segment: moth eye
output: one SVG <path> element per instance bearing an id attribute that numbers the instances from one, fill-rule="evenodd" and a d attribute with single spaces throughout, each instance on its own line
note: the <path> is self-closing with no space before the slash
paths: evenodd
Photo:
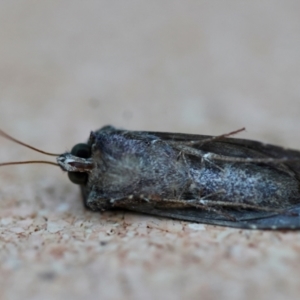
<path id="1" fill-rule="evenodd" d="M 87 145 L 89 144 L 80 143 L 78 144 L 77 144 L 72 148 L 71 153 L 73 155 L 82 158 L 90 158 L 91 156 L 91 146 Z M 83 172 L 68 172 L 68 176 L 71 182 L 77 184 L 83 185 L 87 183 L 88 179 L 88 174 Z"/>
<path id="2" fill-rule="evenodd" d="M 75 184 L 78 184 L 83 185 L 87 183 L 88 178 L 88 174 L 83 172 L 68 172 L 68 176 L 71 182 Z"/>
<path id="3" fill-rule="evenodd" d="M 71 153 L 73 155 L 82 158 L 90 158 L 91 156 L 91 146 L 87 145 L 89 144 L 80 143 L 78 144 L 77 144 L 72 148 Z"/>

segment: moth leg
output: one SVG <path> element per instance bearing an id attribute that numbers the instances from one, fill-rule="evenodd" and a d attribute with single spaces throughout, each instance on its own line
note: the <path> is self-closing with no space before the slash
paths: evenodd
<path id="1" fill-rule="evenodd" d="M 211 206 L 207 206 L 206 204 L 202 204 L 199 200 L 192 200 L 194 199 L 189 200 L 171 199 L 162 199 L 160 203 L 164 205 L 162 206 L 167 209 L 170 208 L 174 208 L 175 203 L 175 207 L 187 207 L 185 208 L 191 207 L 208 211 L 211 211 L 217 214 L 222 216 L 231 221 L 236 221 L 236 218 L 231 215 L 228 213 L 220 210 Z M 172 206 L 167 205 L 169 204 L 173 204 Z M 161 207 L 161 205 L 158 206 Z"/>
<path id="2" fill-rule="evenodd" d="M 178 156 L 182 155 L 180 153 L 185 153 L 183 154 L 191 155 L 202 158 L 207 152 L 198 149 L 192 148 L 194 147 L 187 146 L 183 144 L 173 143 L 167 142 L 169 143 L 175 148 L 180 151 L 179 152 Z"/>
<path id="3" fill-rule="evenodd" d="M 101 198 L 98 193 L 95 189 L 94 190 L 93 188 L 87 196 L 85 204 L 87 207 L 94 211 L 103 211 L 106 209 L 107 205 L 106 200 Z"/>
<path id="4" fill-rule="evenodd" d="M 208 160 L 216 160 L 226 162 L 231 162 L 250 163 L 274 163 L 279 164 L 294 161 L 299 161 L 299 159 L 291 159 L 287 157 L 279 158 L 246 158 L 234 157 L 226 156 L 209 152 L 210 153 L 207 153 L 203 154 L 203 159 Z"/>
<path id="5" fill-rule="evenodd" d="M 195 156 L 200 158 L 201 160 L 201 162 L 208 162 L 222 171 L 224 171 L 222 168 L 213 163 L 207 155 L 208 153 L 204 151 L 190 147 L 185 145 L 179 144 L 175 144 L 174 147 L 178 150 L 180 151 L 178 155 L 179 158 L 181 154 L 182 155 L 185 154 Z"/>
<path id="6" fill-rule="evenodd" d="M 174 195 L 177 199 L 181 199 L 183 194 L 186 192 L 193 182 L 192 176 L 190 172 L 190 170 L 185 154 L 181 151 L 180 151 L 177 157 L 177 161 L 181 159 L 182 160 L 183 160 L 184 165 L 187 172 L 187 178 L 186 182 L 184 186 L 181 190 L 179 194 L 180 195 L 178 195 L 174 193 Z"/>
<path id="7" fill-rule="evenodd" d="M 210 153 L 206 153 L 201 157 L 202 161 L 204 161 L 208 162 L 222 171 L 224 170 L 219 166 L 218 165 L 213 163 L 213 161 L 229 162 L 234 163 L 255 163 L 276 164 L 276 168 L 277 168 L 288 174 L 293 177 L 295 176 L 294 172 L 291 171 L 285 164 L 285 163 L 293 161 L 299 161 L 299 159 L 291 159 L 286 157 L 280 158 L 268 158 L 270 157 L 262 158 L 246 158 L 234 157 L 226 156 L 209 152 Z"/>
<path id="8" fill-rule="evenodd" d="M 250 209 L 254 210 L 258 210 L 267 212 L 271 212 L 283 214 L 289 214 L 296 215 L 293 213 L 287 212 L 281 209 L 276 209 L 269 207 L 265 207 L 243 203 L 229 202 L 225 201 L 213 200 L 206 199 L 202 199 L 200 200 L 199 200 L 201 204 L 209 206 L 213 206 L 213 207 L 217 206 L 235 208 Z"/>
<path id="9" fill-rule="evenodd" d="M 111 207 L 126 208 L 126 209 L 130 208 L 130 205 L 133 204 L 137 204 L 137 203 L 142 201 L 146 202 L 150 202 L 151 200 L 151 198 L 149 198 L 146 196 L 142 194 L 140 195 L 136 195 L 132 194 L 125 197 L 115 198 L 111 198 L 109 201 L 111 205 Z"/>
<path id="10" fill-rule="evenodd" d="M 218 169 L 223 172 L 224 172 L 224 169 L 211 161 L 211 160 L 203 156 L 202 159 L 202 164 L 204 164 L 206 162 L 210 164 Z"/>
<path id="11" fill-rule="evenodd" d="M 279 158 L 271 158 L 267 157 L 263 158 L 246 158 L 227 156 L 204 151 L 180 144 L 176 144 L 178 145 L 174 145 L 175 148 L 184 153 L 188 155 L 192 155 L 200 158 L 204 161 L 206 161 L 212 163 L 212 161 L 234 162 L 241 163 L 271 163 L 280 164 L 295 161 L 299 161 L 299 158 L 294 158 L 292 159 L 287 157 Z"/>
<path id="12" fill-rule="evenodd" d="M 230 136 L 234 135 L 240 132 L 245 130 L 245 128 L 241 128 L 241 129 L 236 130 L 228 133 L 216 136 L 213 136 L 205 139 L 199 140 L 184 141 L 180 142 L 183 143 L 185 145 L 192 146 L 196 145 L 200 145 L 200 146 L 206 143 L 212 142 L 218 140 L 223 139 Z"/>
<path id="13" fill-rule="evenodd" d="M 102 211 L 109 210 L 110 208 L 118 206 L 118 204 L 122 205 L 124 203 L 128 203 L 133 201 L 133 195 L 124 198 L 124 197 L 109 198 L 104 195 L 98 193 L 97 189 L 93 188 L 88 195 L 86 200 L 85 205 L 92 210 L 97 211 Z"/>
<path id="14" fill-rule="evenodd" d="M 226 162 L 249 163 L 270 163 L 281 164 L 294 161 L 299 161 L 299 158 L 290 158 L 286 157 L 278 158 L 263 157 L 259 158 L 246 158 L 227 156 L 204 151 L 190 147 L 193 144 L 187 144 L 190 142 L 184 143 L 186 142 L 177 143 L 179 142 L 167 142 L 181 152 L 182 152 L 188 155 L 192 155 L 201 158 L 201 159 L 210 162 L 211 164 L 213 160 Z M 213 141 L 213 139 L 218 137 L 213 137 L 203 141 L 209 142 L 207 141 Z M 194 141 L 189 141 L 192 142 L 196 142 Z"/>
<path id="15" fill-rule="evenodd" d="M 223 169 L 215 164 L 209 159 L 204 156 L 208 153 L 207 152 L 184 145 L 180 144 L 175 144 L 174 146 L 179 152 L 178 157 L 179 157 L 185 154 L 194 156 L 200 158 L 202 163 L 203 163 L 206 161 L 208 162 L 222 171 L 224 171 Z"/>

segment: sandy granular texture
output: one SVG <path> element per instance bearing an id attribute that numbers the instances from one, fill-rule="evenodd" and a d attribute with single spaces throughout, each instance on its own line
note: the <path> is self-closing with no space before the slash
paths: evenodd
<path id="1" fill-rule="evenodd" d="M 67 0 L 35 1 L 27 0 L 20 2 L 2 0 L 0 14 L 0 128 L 20 139 L 44 150 L 60 153 L 87 139 L 90 131 L 107 124 L 129 129 L 142 130 L 173 131 L 206 134 L 222 134 L 245 126 L 248 130 L 238 136 L 261 140 L 300 150 L 299 130 L 300 94 L 300 4 L 296 1 L 165 1 L 91 1 Z M 79 190 L 58 168 L 45 165 L 0 168 L 0 299 L 271 299 L 299 299 L 300 232 L 251 231 L 217 227 L 121 212 L 94 213 L 84 210 Z M 36 159 L 53 160 L 0 138 L 0 161 Z"/>

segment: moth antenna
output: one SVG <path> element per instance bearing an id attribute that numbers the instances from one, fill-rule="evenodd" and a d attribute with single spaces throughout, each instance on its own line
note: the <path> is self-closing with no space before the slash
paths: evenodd
<path id="1" fill-rule="evenodd" d="M 13 165 L 30 164 L 38 163 L 39 164 L 51 164 L 49 165 L 60 166 L 56 163 L 55 163 L 48 161 L 40 161 L 36 160 L 38 161 L 18 161 L 12 162 L 0 163 L 0 167 L 5 166 Z"/>
<path id="2" fill-rule="evenodd" d="M 51 156 L 58 156 L 61 154 L 57 154 L 46 152 L 44 151 L 29 145 L 18 140 L 9 135 L 0 129 L 0 136 L 1 136 L 7 139 L 25 147 L 40 153 Z M 14 162 L 13 164 L 15 164 Z"/>

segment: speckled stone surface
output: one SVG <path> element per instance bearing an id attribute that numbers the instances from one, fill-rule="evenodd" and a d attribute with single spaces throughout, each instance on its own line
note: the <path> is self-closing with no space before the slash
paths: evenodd
<path id="1" fill-rule="evenodd" d="M 238 137 L 261 140 L 300 150 L 299 128 L 300 96 L 300 3 L 296 1 L 158 1 L 33 1 L 27 0 L 20 2 L 2 0 L 0 14 L 0 128 L 30 144 L 48 151 L 60 153 L 87 139 L 90 131 L 107 124 L 129 129 L 167 131 L 209 134 L 222 134 L 245 126 L 247 130 Z M 58 168 L 45 165 L 4 167 L 0 169 L 0 299 L 203 299 L 299 299 L 300 232 L 251 231 L 217 227 L 121 212 L 93 213 L 83 208 L 79 191 Z M 54 160 L 0 138 L 0 161 L 36 159 Z"/>

